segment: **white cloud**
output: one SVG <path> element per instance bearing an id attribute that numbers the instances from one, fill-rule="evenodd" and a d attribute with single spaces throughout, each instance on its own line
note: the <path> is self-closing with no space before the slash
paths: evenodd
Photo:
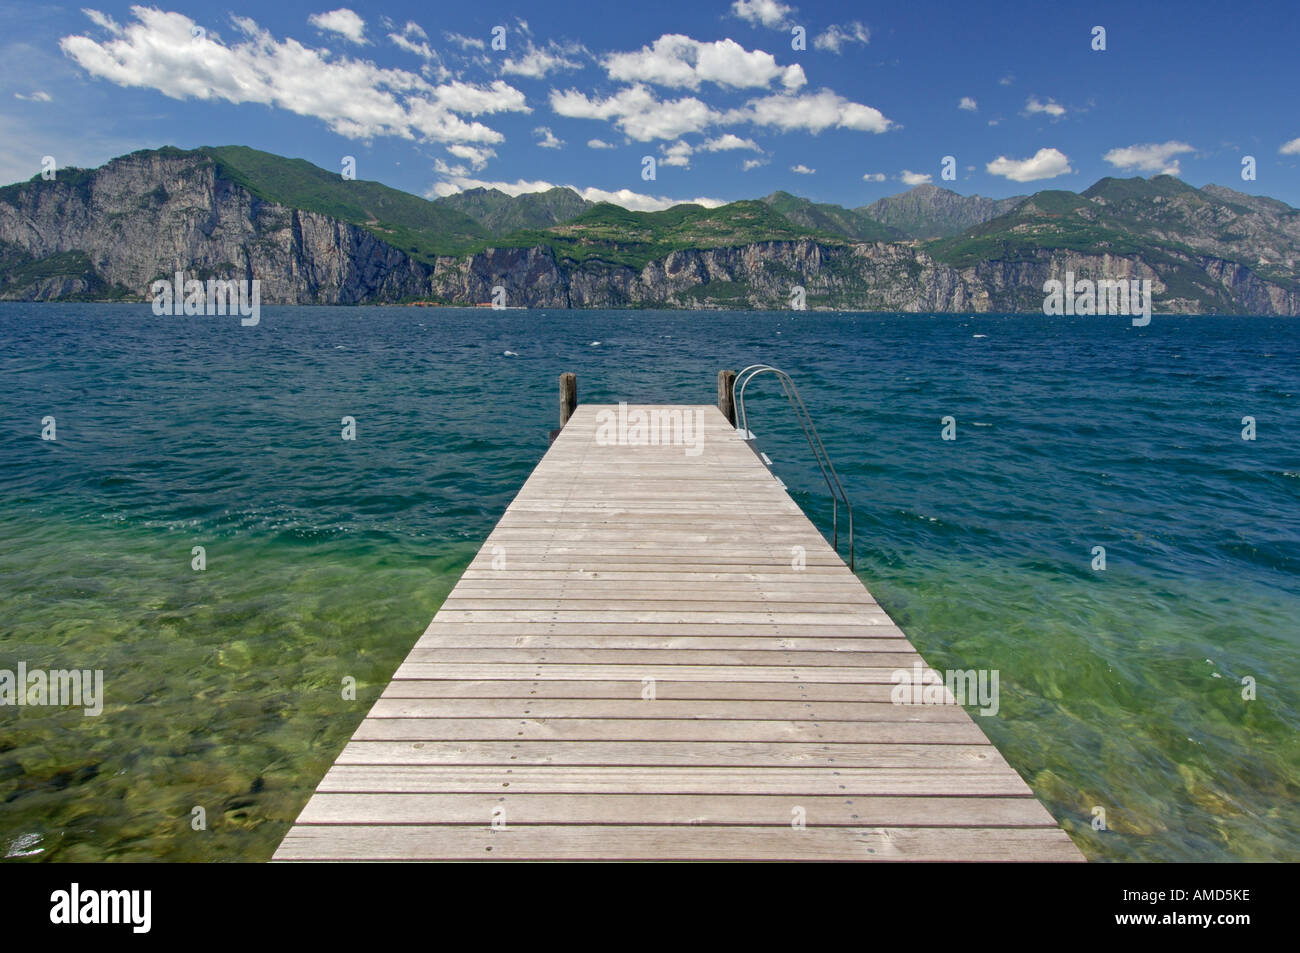
<path id="1" fill-rule="evenodd" d="M 754 158 L 756 159 L 747 159 L 742 164 L 742 171 L 749 171 L 753 169 L 767 164 L 767 160 Z"/>
<path id="2" fill-rule="evenodd" d="M 865 173 L 862 177 L 864 181 L 875 182 L 882 182 L 886 180 L 885 174 L 881 173 Z"/>
<path id="3" fill-rule="evenodd" d="M 737 150 L 744 149 L 761 152 L 761 148 L 751 139 L 743 139 L 731 133 L 726 133 L 718 137 L 707 140 L 701 144 L 700 149 L 711 152 Z"/>
<path id="4" fill-rule="evenodd" d="M 28 95 L 17 92 L 14 93 L 14 97 L 20 100 L 38 102 L 48 102 L 52 101 L 52 97 L 49 93 L 42 90 L 38 90 Z"/>
<path id="5" fill-rule="evenodd" d="M 1066 109 L 1049 98 L 1048 102 L 1044 104 L 1035 97 L 1031 95 L 1026 103 L 1025 112 L 1028 115 L 1041 114 L 1046 114 L 1050 116 L 1054 119 L 1061 117 L 1066 113 Z"/>
<path id="6" fill-rule="evenodd" d="M 598 138 L 592 138 L 587 143 L 588 147 L 593 149 L 604 150 L 617 149 L 616 145 L 604 141 Z"/>
<path id="7" fill-rule="evenodd" d="M 605 99 L 590 99 L 579 91 L 571 89 L 564 92 L 552 90 L 550 96 L 551 107 L 559 115 L 570 118 L 612 120 L 618 129 L 633 140 L 675 139 L 687 133 L 699 131 L 717 122 L 722 117 L 700 100 L 692 97 L 660 102 L 646 86 L 638 84 L 626 88 Z"/>
<path id="8" fill-rule="evenodd" d="M 109 16 L 97 10 L 86 8 L 82 8 L 82 12 L 94 23 L 101 28 L 115 35 L 120 35 L 122 31 L 120 25 Z"/>
<path id="9" fill-rule="evenodd" d="M 422 58 L 426 62 L 421 71 L 442 81 L 451 77 L 451 71 L 442 65 L 440 55 L 427 44 L 427 33 L 413 21 L 407 21 L 401 33 L 389 32 L 388 39 L 399 48 Z"/>
<path id="10" fill-rule="evenodd" d="M 756 25 L 760 24 L 770 28 L 776 28 L 786 25 L 789 16 L 794 9 L 776 0 L 735 0 L 731 8 L 733 15 Z"/>
<path id="11" fill-rule="evenodd" d="M 356 44 L 362 45 L 368 43 L 364 35 L 365 21 L 351 9 L 341 8 L 329 12 L 313 14 L 308 17 L 308 22 L 320 30 L 335 33 Z"/>
<path id="12" fill-rule="evenodd" d="M 560 149 L 565 145 L 564 141 L 555 136 L 552 130 L 544 125 L 533 129 L 533 134 L 540 137 L 538 147 L 550 149 Z"/>
<path id="13" fill-rule="evenodd" d="M 682 140 L 678 140 L 666 148 L 661 147 L 665 157 L 660 160 L 660 164 L 665 166 L 689 168 L 690 164 L 690 156 L 695 152 L 691 145 Z"/>
<path id="14" fill-rule="evenodd" d="M 438 158 L 434 160 L 434 168 L 440 174 L 451 176 L 462 177 L 469 175 L 469 169 L 465 166 L 460 164 L 453 166 L 448 165 L 444 160 Z"/>
<path id="15" fill-rule="evenodd" d="M 798 129 L 818 133 L 827 128 L 841 128 L 880 133 L 889 129 L 892 123 L 875 108 L 852 102 L 827 89 L 823 89 L 814 94 L 793 95 L 779 94 L 751 100 L 743 108 L 731 111 L 726 117 L 727 121 L 739 121 L 778 128 L 785 131 Z"/>
<path id="16" fill-rule="evenodd" d="M 530 45 L 521 59 L 507 58 L 502 66 L 502 73 L 519 75 L 530 78 L 540 79 L 552 72 L 581 68 L 581 63 L 568 58 L 567 54 L 575 51 L 566 51 L 552 45 L 548 50 Z"/>
<path id="17" fill-rule="evenodd" d="M 1014 81 L 1014 75 L 1006 75 L 999 80 L 999 85 L 1006 86 L 1010 86 Z"/>
<path id="18" fill-rule="evenodd" d="M 796 174 L 807 175 L 815 174 L 816 170 L 801 163 L 790 167 L 790 171 L 796 173 Z"/>
<path id="19" fill-rule="evenodd" d="M 445 39 L 460 46 L 463 49 L 469 49 L 486 50 L 486 45 L 485 41 L 479 38 L 447 31 L 443 34 Z"/>
<path id="20" fill-rule="evenodd" d="M 695 204 L 710 208 L 715 208 L 727 203 L 722 200 L 714 198 L 700 197 L 689 199 L 672 199 L 664 197 L 658 197 L 637 193 L 625 188 L 614 191 L 608 191 L 592 187 L 577 190 L 585 200 L 593 202 L 608 202 L 635 211 L 658 211 L 682 204 Z"/>
<path id="21" fill-rule="evenodd" d="M 461 82 L 437 85 L 410 71 L 380 68 L 373 63 L 306 47 L 292 38 L 279 41 L 249 18 L 235 17 L 231 21 L 244 40 L 226 45 L 212 33 L 193 36 L 194 21 L 182 14 L 137 6 L 131 8 L 136 20 L 101 43 L 85 35 L 64 36 L 59 45 L 63 52 L 91 75 L 127 87 L 152 88 L 175 100 L 193 99 L 262 104 L 322 120 L 332 131 L 350 138 L 392 136 L 434 142 L 494 144 L 505 140 L 501 133 L 481 123 L 466 121 L 458 113 L 477 115 L 504 111 L 529 112 L 522 92 L 499 80 L 486 87 Z"/>
<path id="22" fill-rule="evenodd" d="M 870 31 L 862 23 L 855 21 L 845 26 L 833 25 L 814 39 L 814 48 L 828 50 L 838 54 L 845 44 L 856 43 L 867 44 L 870 39 Z"/>
<path id="23" fill-rule="evenodd" d="M 968 96 L 964 96 L 960 99 L 958 107 L 960 110 L 973 111 L 977 111 L 978 107 L 975 99 Z"/>
<path id="24" fill-rule="evenodd" d="M 449 195 L 473 188 L 496 189 L 512 196 L 528 193 L 544 192 L 557 187 L 566 187 L 572 189 L 585 199 L 592 202 L 609 202 L 634 211 L 658 211 L 683 203 L 697 204 L 712 208 L 725 204 L 722 200 L 711 198 L 675 199 L 653 196 L 634 192 L 628 189 L 610 191 L 594 187 L 562 186 L 546 181 L 530 181 L 521 179 L 514 182 L 486 181 L 460 175 L 436 184 L 427 193 L 428 197 Z"/>
<path id="25" fill-rule="evenodd" d="M 1128 147 L 1111 149 L 1103 157 L 1107 162 L 1119 168 L 1157 174 L 1181 175 L 1180 164 L 1176 156 L 1196 151 L 1193 147 L 1185 143 L 1177 141 L 1170 141 L 1162 144 L 1136 144 Z"/>
<path id="26" fill-rule="evenodd" d="M 496 151 L 490 148 L 474 146 L 466 144 L 452 144 L 447 147 L 447 151 L 455 157 L 468 161 L 475 171 L 481 170 L 486 164 L 488 160 L 496 156 Z"/>
<path id="27" fill-rule="evenodd" d="M 1074 171 L 1070 168 L 1068 157 L 1055 148 L 1040 148 L 1032 158 L 1017 160 L 1001 156 L 986 165 L 986 171 L 992 174 L 1002 176 L 1016 182 L 1026 182 L 1056 177 Z"/>
<path id="28" fill-rule="evenodd" d="M 610 78 L 627 82 L 645 82 L 663 86 L 697 89 L 704 81 L 735 88 L 769 87 L 775 80 L 791 91 L 807 83 L 804 71 L 800 65 L 779 66 L 772 54 L 759 50 L 748 51 L 731 39 L 703 43 L 681 34 L 665 34 L 639 51 L 614 53 L 606 57 L 603 64 Z"/>
<path id="29" fill-rule="evenodd" d="M 506 111 L 530 112 L 523 93 L 502 80 L 496 80 L 489 87 L 456 81 L 432 88 L 432 96 L 449 110 L 476 115 Z"/>
<path id="30" fill-rule="evenodd" d="M 1300 155 L 1300 137 L 1284 143 L 1280 148 L 1279 153 L 1286 155 Z"/>
<path id="31" fill-rule="evenodd" d="M 919 173 L 904 169 L 899 176 L 900 180 L 905 184 L 909 186 L 914 186 L 931 183 L 932 175 L 925 173 Z"/>

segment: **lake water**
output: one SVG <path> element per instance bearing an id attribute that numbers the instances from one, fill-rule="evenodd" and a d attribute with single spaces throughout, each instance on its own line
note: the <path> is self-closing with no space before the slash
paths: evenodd
<path id="1" fill-rule="evenodd" d="M 557 374 L 575 370 L 582 401 L 714 402 L 717 369 L 767 361 L 793 374 L 856 508 L 859 575 L 936 669 L 998 669 L 1001 711 L 977 721 L 1090 858 L 1122 860 L 1296 860 L 1300 848 L 1300 320 L 1155 316 L 1144 329 L 1126 319 L 785 313 L 559 312 L 389 308 L 264 308 L 260 325 L 244 329 L 236 318 L 155 318 L 147 305 L 0 305 L 0 667 L 103 669 L 106 702 L 99 718 L 68 708 L 0 707 L 0 855 L 33 860 L 265 860 L 540 456 L 557 421 Z M 828 528 L 830 505 L 787 406 L 762 379 L 750 388 L 750 425 L 806 513 Z M 355 417 L 356 441 L 340 440 L 341 417 Z M 341 699 L 343 677 L 357 678 L 357 700 Z M 45 416 L 56 418 L 57 441 L 40 439 Z M 193 546 L 206 548 L 206 571 L 191 569 Z M 956 440 L 941 440 L 943 416 L 956 418 Z M 1256 419 L 1257 440 L 1241 438 L 1245 416 Z M 1106 570 L 1093 570 L 1093 547 L 1105 546 Z M 193 808 L 204 808 L 207 830 L 192 830 Z M 1107 830 L 1093 830 L 1094 807 L 1105 808 Z"/>

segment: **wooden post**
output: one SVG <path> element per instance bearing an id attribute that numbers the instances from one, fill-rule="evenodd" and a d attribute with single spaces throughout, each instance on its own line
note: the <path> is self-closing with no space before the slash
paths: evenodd
<path id="1" fill-rule="evenodd" d="M 718 388 L 717 395 L 718 407 L 732 425 L 736 427 L 736 414 L 732 390 L 736 377 L 736 372 L 729 370 L 719 370 L 718 375 Z"/>
<path id="2" fill-rule="evenodd" d="M 578 403 L 577 394 L 576 374 L 569 372 L 561 373 L 559 380 L 560 394 L 560 426 L 564 426 L 576 408 Z"/>

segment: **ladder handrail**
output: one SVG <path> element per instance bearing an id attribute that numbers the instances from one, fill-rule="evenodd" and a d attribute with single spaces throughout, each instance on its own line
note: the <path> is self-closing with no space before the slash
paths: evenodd
<path id="1" fill-rule="evenodd" d="M 849 568 L 855 569 L 853 510 L 828 454 L 794 382 L 784 371 L 767 364 L 754 364 L 748 366 L 737 374 L 732 384 L 732 403 L 736 413 L 737 429 L 742 432 L 747 442 L 754 437 L 748 428 L 744 399 L 745 391 L 750 381 L 761 374 L 770 373 L 777 377 L 798 421 L 826 483 L 833 502 L 833 546 L 838 553 L 838 504 L 843 502 L 848 515 Z"/>

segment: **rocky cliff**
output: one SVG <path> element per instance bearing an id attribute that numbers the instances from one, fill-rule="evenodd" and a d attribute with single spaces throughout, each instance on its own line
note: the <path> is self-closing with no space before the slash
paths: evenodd
<path id="1" fill-rule="evenodd" d="M 94 171 L 64 170 L 51 182 L 36 180 L 0 189 L 0 298 L 12 300 L 146 300 L 151 282 L 180 270 L 194 278 L 258 279 L 263 303 L 350 304 L 423 300 L 468 305 L 491 300 L 494 286 L 504 287 L 507 305 L 541 308 L 789 308 L 795 286 L 805 288 L 807 307 L 912 312 L 1040 311 L 1044 282 L 1072 271 L 1078 277 L 1151 278 L 1157 310 L 1300 316 L 1300 285 L 1293 270 L 1300 212 L 1273 200 L 1184 188 L 1168 201 L 1178 213 L 1146 214 L 1157 207 L 1112 186 L 1091 200 L 1071 193 L 1041 193 L 1006 216 L 941 242 L 863 241 L 827 236 L 742 241 L 732 227 L 713 247 L 666 247 L 632 255 L 589 238 L 581 217 L 561 235 L 586 244 L 559 246 L 549 232 L 531 232 L 455 254 L 407 253 L 381 221 L 350 222 L 321 211 L 272 202 L 201 151 L 158 150 L 119 158 Z M 1231 216 L 1218 238 L 1165 234 L 1170 225 Z M 710 209 L 689 220 L 677 209 L 662 215 L 707 237 Z M 1117 208 L 1134 221 L 1128 233 L 1105 217 Z M 1055 227 L 1059 240 L 1040 239 Z"/>
<path id="2" fill-rule="evenodd" d="M 218 174 L 214 162 L 154 153 L 142 153 L 118 159 L 95 171 L 67 170 L 50 182 L 39 181 L 7 188 L 0 204 L 0 278 L 9 277 L 0 292 L 7 299 L 47 300 L 58 297 L 145 298 L 153 280 L 183 270 L 191 278 L 260 279 L 263 302 L 347 304 L 418 296 L 425 291 L 427 270 L 364 228 L 314 212 L 268 203 Z M 93 270 L 70 275 L 43 274 L 33 265 L 60 256 L 79 255 Z"/>

